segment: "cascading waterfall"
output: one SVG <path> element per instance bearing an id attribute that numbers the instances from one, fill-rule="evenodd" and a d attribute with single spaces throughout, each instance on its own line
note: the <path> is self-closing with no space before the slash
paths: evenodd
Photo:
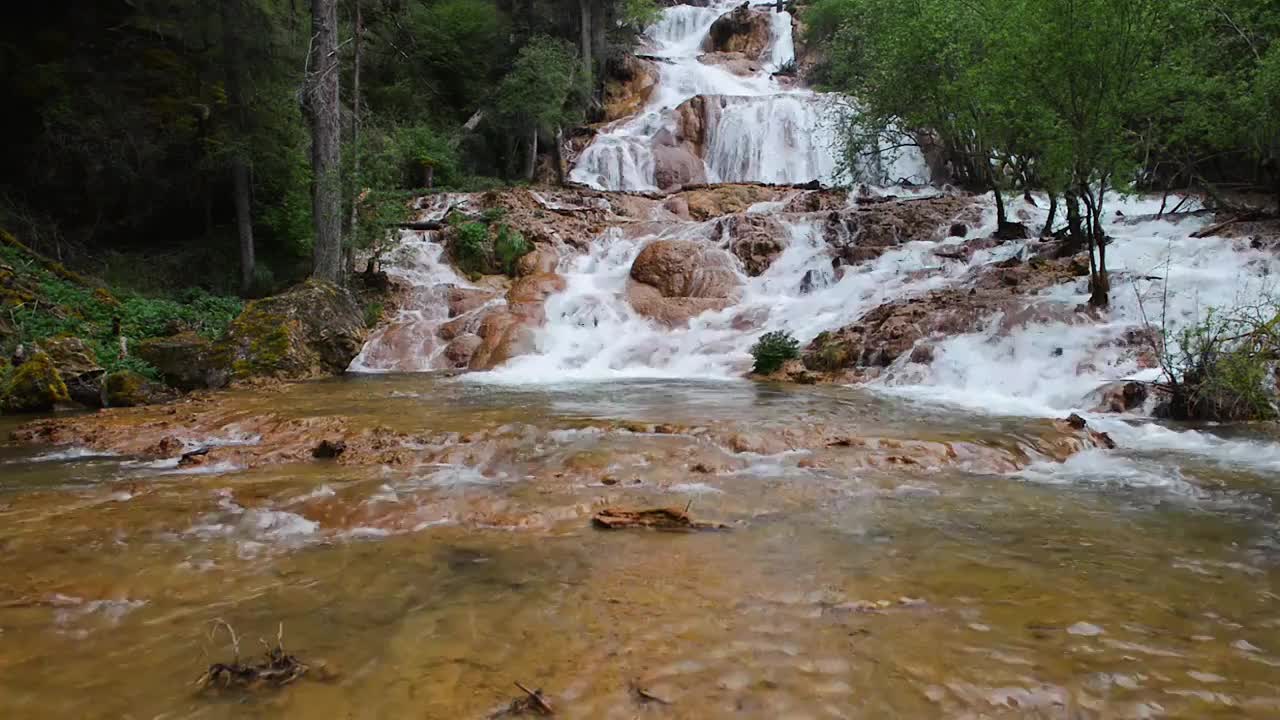
<path id="1" fill-rule="evenodd" d="M 978 267 L 1029 253 L 1035 241 L 1007 243 L 960 260 L 941 258 L 935 251 L 958 240 L 920 240 L 893 247 L 872 261 L 833 272 L 821 216 L 781 212 L 786 201 L 756 204 L 747 213 L 770 215 L 786 235 L 787 247 L 762 275 L 750 278 L 739 267 L 740 298 L 728 309 L 703 313 L 672 329 L 641 316 L 626 297 L 630 269 L 642 249 L 655 239 L 681 240 L 726 247 L 717 220 L 702 222 L 669 220 L 637 227 L 616 226 L 593 240 L 584 254 L 563 257 L 559 270 L 567 288 L 546 300 L 544 324 L 534 332 L 534 349 L 489 372 L 467 375 L 470 382 L 537 383 L 644 377 L 736 379 L 750 367 L 750 347 L 763 332 L 785 329 L 805 344 L 822 332 L 846 326 L 881 304 L 964 283 Z M 919 365 L 906 354 L 868 387 L 885 394 L 962 406 L 998 415 L 1051 416 L 1090 409 L 1100 385 L 1126 378 L 1156 379 L 1159 371 L 1141 367 L 1129 338 L 1152 317 L 1164 318 L 1170 337 L 1202 317 L 1207 308 L 1231 306 L 1263 291 L 1266 278 L 1280 275 L 1280 261 L 1226 238 L 1189 238 L 1207 221 L 1193 217 L 1155 219 L 1160 201 L 1111 197 L 1104 226 L 1112 242 L 1107 253 L 1113 277 L 1112 306 L 1103 320 L 1009 322 L 997 315 L 979 332 L 932 341 L 932 362 Z M 786 182 L 831 178 L 837 167 L 824 145 L 823 105 L 844 101 L 804 91 L 785 90 L 768 74 L 742 78 L 696 59 L 709 27 L 731 4 L 720 3 L 704 8 L 682 5 L 669 8 L 649 32 L 661 79 L 647 108 L 601 132 L 574 167 L 573 179 L 603 189 L 654 190 L 652 140 L 675 126 L 674 108 L 695 95 L 705 96 L 705 159 L 709 180 Z M 427 294 L 379 334 L 352 369 L 417 370 L 432 368 L 437 353 L 429 332 L 440 323 L 438 295 Z M 1190 450 L 1217 458 L 1240 456 L 1259 467 L 1280 468 L 1280 448 L 1099 418 L 1096 423 L 1131 448 Z M 400 266 L 425 275 L 409 280 L 420 286 L 466 285 L 440 259 L 439 245 L 426 238 L 409 242 Z M 1045 317 L 1066 317 L 1087 300 L 1087 281 L 1080 277 L 1026 299 L 1054 307 Z M 768 65 L 775 68 L 791 59 L 790 18 L 775 13 Z M 882 159 L 883 178 L 909 178 L 924 171 L 919 155 Z M 1045 221 L 1044 204 L 1009 198 L 1009 212 L 1034 228 Z M 983 222 L 970 229 L 970 238 L 994 233 L 994 202 L 987 198 Z M 934 192 L 896 188 L 895 194 Z"/>
<path id="2" fill-rule="evenodd" d="M 849 111 L 846 105 L 808 90 L 789 88 L 772 75 L 796 59 L 791 16 L 788 12 L 769 12 L 771 37 L 760 72 L 744 77 L 698 59 L 710 28 L 720 16 L 733 10 L 739 3 L 719 1 L 706 8 L 681 5 L 666 9 L 658 22 L 646 32 L 652 56 L 658 58 L 659 83 L 647 106 L 637 115 L 604 128 L 580 157 L 569 175 L 572 180 L 600 190 L 655 191 L 657 166 L 653 149 L 661 132 L 676 132 L 676 108 L 697 95 L 707 99 L 706 133 L 708 146 L 703 159 L 710 182 L 762 182 L 780 184 L 818 182 L 829 185 L 849 178 L 839 177 L 833 151 L 837 113 Z M 866 178 L 873 182 L 906 177 L 922 183 L 928 176 L 917 153 L 900 153 L 906 164 L 893 168 L 898 175 Z"/>

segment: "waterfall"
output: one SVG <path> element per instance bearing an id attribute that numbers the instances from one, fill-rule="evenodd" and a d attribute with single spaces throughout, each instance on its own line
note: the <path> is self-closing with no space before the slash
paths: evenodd
<path id="1" fill-rule="evenodd" d="M 659 20 L 645 32 L 649 51 L 657 59 L 659 82 L 646 107 L 635 116 L 603 127 L 572 168 L 569 179 L 599 190 L 657 191 L 658 162 L 653 151 L 660 138 L 676 133 L 676 109 L 691 98 L 702 96 L 722 109 L 707 120 L 707 146 L 701 159 L 708 182 L 820 183 L 830 185 L 856 179 L 838 176 L 834 148 L 838 113 L 848 111 L 848 106 L 812 91 L 790 87 L 772 74 L 795 59 L 792 16 L 786 12 L 767 12 L 771 36 L 756 73 L 743 77 L 700 59 L 710 27 L 722 15 L 735 9 L 740 3 L 719 0 L 704 8 L 680 4 L 664 10 Z M 918 152 L 894 178 L 909 178 L 923 183 L 928 176 Z M 889 178 L 877 175 L 857 178 L 879 183 Z"/>

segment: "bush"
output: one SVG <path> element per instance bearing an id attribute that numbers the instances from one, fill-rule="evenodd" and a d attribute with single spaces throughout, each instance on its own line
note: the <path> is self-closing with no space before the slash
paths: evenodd
<path id="1" fill-rule="evenodd" d="M 1275 369 L 1280 356 L 1280 337 L 1276 334 L 1280 323 L 1280 308 L 1264 306 L 1239 308 L 1226 312 L 1210 309 L 1202 321 L 1170 338 L 1166 332 L 1160 357 L 1170 399 L 1160 414 L 1179 420 L 1222 421 L 1244 421 L 1273 419 L 1277 417 L 1277 380 Z"/>
<path id="2" fill-rule="evenodd" d="M 751 353 L 754 359 L 753 373 L 765 375 L 774 373 L 782 367 L 785 362 L 799 357 L 799 342 L 789 333 L 782 331 L 775 331 L 764 334 L 751 349 Z"/>
<path id="3" fill-rule="evenodd" d="M 517 231 L 504 224 L 499 226 L 494 248 L 494 254 L 503 271 L 509 276 L 514 277 L 519 259 L 532 250 L 532 245 Z"/>
<path id="4" fill-rule="evenodd" d="M 488 227 L 484 224 L 479 222 L 466 222 L 459 225 L 457 229 L 458 234 L 455 246 L 455 258 L 459 269 L 468 274 L 480 274 L 485 271 L 489 263 L 490 252 Z"/>

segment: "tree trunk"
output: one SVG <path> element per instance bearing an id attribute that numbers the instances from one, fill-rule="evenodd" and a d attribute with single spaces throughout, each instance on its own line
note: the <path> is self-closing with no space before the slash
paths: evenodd
<path id="1" fill-rule="evenodd" d="M 254 288 L 256 260 L 251 211 L 250 169 L 242 159 L 236 158 L 232 164 L 233 190 L 239 240 L 241 275 L 241 295 L 248 295 Z"/>
<path id="2" fill-rule="evenodd" d="M 563 129 L 558 126 L 555 133 L 552 155 L 556 177 L 557 185 L 564 186 L 566 181 L 563 154 Z"/>
<path id="3" fill-rule="evenodd" d="M 525 170 L 525 181 L 533 182 L 536 172 L 536 167 L 538 147 L 538 128 L 534 126 L 529 139 L 529 149 L 526 169 Z"/>
<path id="4" fill-rule="evenodd" d="M 360 146 L 361 116 L 360 73 L 361 75 L 363 22 L 361 0 L 355 0 L 354 17 L 354 49 L 352 85 L 352 121 L 351 126 L 352 170 L 352 203 L 349 227 L 349 234 L 354 240 L 358 226 L 358 208 L 361 189 L 360 163 L 362 154 Z"/>
<path id="5" fill-rule="evenodd" d="M 1049 205 L 1047 218 L 1041 233 L 1041 237 L 1050 237 L 1053 233 L 1053 227 L 1056 221 L 1056 217 L 1058 205 L 1056 193 L 1049 192 Z"/>
<path id="6" fill-rule="evenodd" d="M 340 107 L 338 61 L 338 36 L 336 0 L 311 0 L 313 37 L 306 81 L 306 102 L 311 127 L 313 183 L 312 188 L 314 234 L 313 255 L 313 277 L 337 283 L 341 281 L 341 250 Z"/>
<path id="7" fill-rule="evenodd" d="M 240 146 L 234 150 L 231 160 L 232 187 L 239 244 L 240 266 L 240 287 L 242 295 L 248 295 L 253 288 L 256 262 L 251 203 L 251 170 L 244 151 Z M 221 23 L 228 102 L 232 109 L 237 140 L 244 141 L 247 124 L 242 74 L 243 51 L 237 22 L 242 16 L 241 0 L 225 0 L 221 4 Z"/>
<path id="8" fill-rule="evenodd" d="M 591 4 L 595 0 L 579 0 L 581 31 L 581 52 L 584 74 L 588 88 L 593 88 L 594 70 L 594 64 L 592 52 L 592 41 L 593 33 L 592 10 Z"/>
<path id="9" fill-rule="evenodd" d="M 990 187 L 993 192 L 997 209 L 997 232 L 1003 230 L 1007 224 L 1007 212 L 1001 191 L 993 176 L 990 181 Z"/>
<path id="10" fill-rule="evenodd" d="M 1079 199 L 1073 190 L 1069 190 L 1064 194 L 1067 210 L 1069 237 L 1068 246 L 1073 254 L 1086 246 L 1086 240 L 1083 232 Z"/>

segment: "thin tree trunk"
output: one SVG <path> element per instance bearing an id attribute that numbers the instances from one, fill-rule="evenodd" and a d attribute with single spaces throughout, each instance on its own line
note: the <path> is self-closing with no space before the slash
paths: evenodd
<path id="1" fill-rule="evenodd" d="M 237 147 L 231 158 L 231 170 L 236 221 L 239 242 L 241 294 L 247 296 L 253 289 L 256 262 L 251 203 L 251 171 L 243 150 Z M 232 108 L 238 140 L 243 141 L 247 124 L 242 76 L 242 59 L 243 53 L 237 21 L 242 17 L 242 0 L 225 0 L 221 5 L 221 19 L 227 94 L 229 103 Z"/>
<path id="2" fill-rule="evenodd" d="M 990 181 L 990 186 L 993 192 L 997 209 L 997 231 L 998 233 L 1004 229 L 1007 223 L 1007 212 L 1001 191 L 993 176 Z"/>
<path id="3" fill-rule="evenodd" d="M 1049 205 L 1047 218 L 1041 233 L 1041 237 L 1050 237 L 1053 233 L 1053 227 L 1056 221 L 1056 216 L 1058 207 L 1058 203 L 1056 193 L 1049 192 Z"/>
<path id="4" fill-rule="evenodd" d="M 360 138 L 361 124 L 361 107 L 360 80 L 362 60 L 362 46 L 363 24 L 361 0 L 355 0 L 354 29 L 354 50 L 352 86 L 352 121 L 351 134 L 353 193 L 349 229 L 349 236 L 355 239 L 358 226 L 359 197 L 361 192 L 360 162 L 361 158 Z"/>
<path id="5" fill-rule="evenodd" d="M 241 275 L 241 295 L 248 295 L 253 289 L 255 278 L 255 246 L 252 223 L 250 195 L 251 179 L 249 166 L 241 159 L 237 157 L 232 164 L 233 190 L 239 240 Z"/>
<path id="6" fill-rule="evenodd" d="M 592 50 L 593 27 L 591 3 L 595 0 L 579 0 L 581 31 L 581 54 L 587 87 L 593 89 L 594 65 Z"/>
<path id="7" fill-rule="evenodd" d="M 552 155 L 556 177 L 557 184 L 561 186 L 565 185 L 565 171 L 562 148 L 563 148 L 563 131 L 562 127 L 557 126 L 555 134 Z"/>
<path id="8" fill-rule="evenodd" d="M 313 277 L 337 283 L 341 281 L 341 242 L 340 103 L 338 63 L 338 36 L 336 0 L 312 0 L 312 27 L 313 37 L 308 71 L 306 99 L 312 134 L 313 206 L 314 239 L 313 252 Z"/>
<path id="9" fill-rule="evenodd" d="M 1073 190 L 1068 190 L 1064 195 L 1067 207 L 1067 211 L 1069 234 L 1069 245 L 1073 253 L 1085 247 L 1086 239 L 1083 232 L 1079 198 Z"/>
<path id="10" fill-rule="evenodd" d="M 529 139 L 529 150 L 525 175 L 525 179 L 530 182 L 533 182 L 536 172 L 536 166 L 538 147 L 538 131 L 535 125 Z"/>

